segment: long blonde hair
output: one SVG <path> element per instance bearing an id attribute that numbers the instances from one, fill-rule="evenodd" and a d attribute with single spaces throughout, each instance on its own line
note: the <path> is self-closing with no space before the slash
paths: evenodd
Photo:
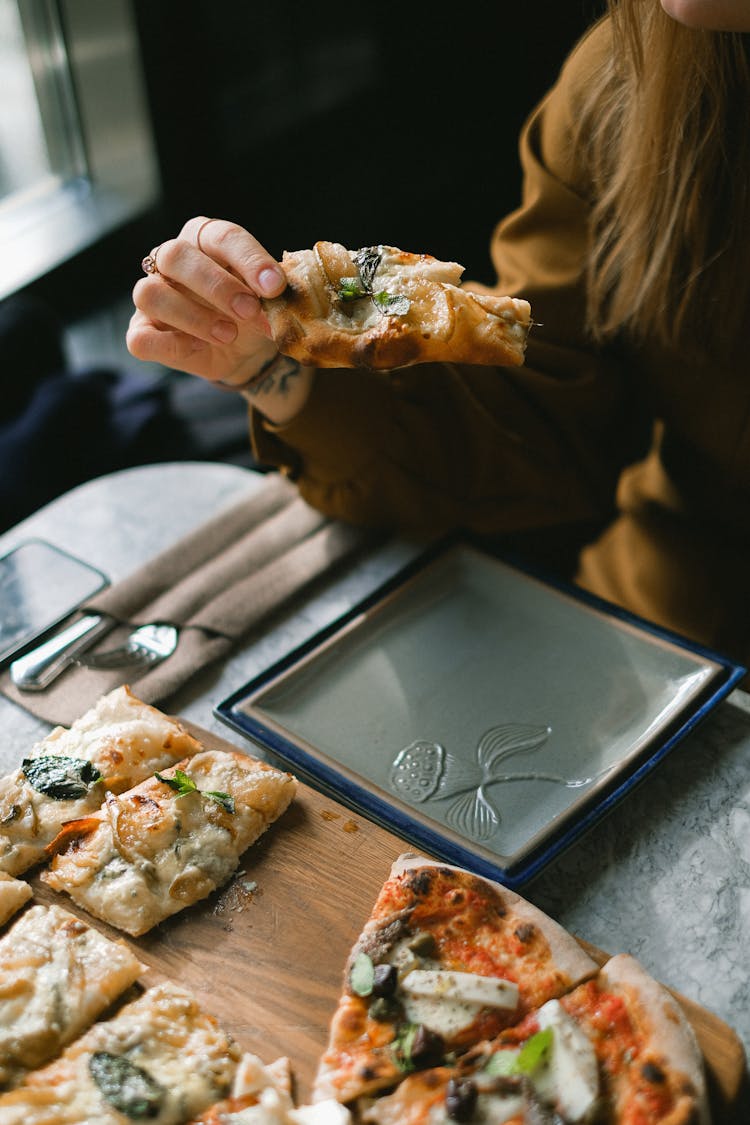
<path id="1" fill-rule="evenodd" d="M 597 339 L 610 339 L 623 332 L 637 339 L 654 338 L 667 346 L 678 344 L 713 353 L 735 335 L 746 303 L 750 229 L 750 71 L 747 47 L 749 36 L 689 29 L 666 16 L 657 0 L 609 0 L 614 48 L 590 88 L 580 136 L 586 136 L 594 189 L 589 277 L 588 326 Z"/>

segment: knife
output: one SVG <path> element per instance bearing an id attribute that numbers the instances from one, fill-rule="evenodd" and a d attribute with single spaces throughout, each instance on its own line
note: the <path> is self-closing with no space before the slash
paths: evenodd
<path id="1" fill-rule="evenodd" d="M 41 691 L 50 685 L 81 653 L 85 651 L 103 634 L 114 626 L 115 620 L 100 614 L 87 614 L 53 637 L 12 662 L 9 669 L 11 681 L 20 691 Z"/>

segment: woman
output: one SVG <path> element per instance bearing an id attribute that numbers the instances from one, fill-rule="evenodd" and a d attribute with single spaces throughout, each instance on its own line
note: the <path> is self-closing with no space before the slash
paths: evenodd
<path id="1" fill-rule="evenodd" d="M 495 231 L 491 249 L 498 276 L 496 291 L 529 298 L 536 322 L 521 369 L 427 365 L 391 372 L 311 371 L 276 353 L 256 298 L 279 294 L 285 283 L 278 266 L 252 235 L 229 223 L 197 217 L 158 249 L 158 270 L 137 284 L 128 346 L 137 357 L 163 363 L 241 390 L 250 403 L 252 441 L 258 458 L 293 473 L 309 502 L 347 520 L 435 531 L 459 525 L 546 553 L 562 567 L 572 545 L 575 578 L 583 586 L 641 615 L 745 660 L 750 652 L 750 394 L 746 268 L 750 228 L 750 131 L 747 126 L 749 0 L 610 0 L 610 11 L 572 52 L 556 85 L 531 116 L 522 135 L 524 202 Z"/>

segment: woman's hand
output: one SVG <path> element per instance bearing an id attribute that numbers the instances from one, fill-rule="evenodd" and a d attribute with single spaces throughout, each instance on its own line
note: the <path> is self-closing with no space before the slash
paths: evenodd
<path id="1" fill-rule="evenodd" d="M 152 251 L 146 262 L 156 267 L 135 285 L 133 296 L 135 308 L 126 337 L 129 351 L 137 358 L 185 371 L 230 389 L 236 389 L 272 421 L 281 424 L 291 419 L 307 401 L 314 371 L 277 352 L 259 298 L 280 295 L 287 282 L 280 265 L 248 231 L 231 222 L 199 216 L 188 220 L 176 239 L 166 241 Z"/>
<path id="2" fill-rule="evenodd" d="M 136 308 L 127 333 L 127 346 L 134 357 L 182 370 L 228 386 L 245 384 L 277 352 L 258 298 L 277 296 L 287 284 L 281 267 L 252 235 L 232 222 L 198 216 L 189 220 L 176 238 L 163 242 L 149 257 L 156 260 L 156 269 L 137 283 L 132 294 Z"/>

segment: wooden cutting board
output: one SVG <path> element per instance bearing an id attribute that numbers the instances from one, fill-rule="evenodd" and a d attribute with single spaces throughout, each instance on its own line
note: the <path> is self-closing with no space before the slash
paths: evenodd
<path id="1" fill-rule="evenodd" d="M 302 784 L 292 807 L 245 855 L 239 874 L 221 891 L 163 924 L 141 939 L 127 939 L 147 968 L 140 981 L 146 986 L 166 977 L 192 991 L 198 999 L 243 1046 L 269 1062 L 283 1054 L 293 1062 L 299 1100 L 308 1100 L 313 1076 L 327 1037 L 327 1029 L 341 990 L 345 962 L 394 859 L 409 848 L 398 837 Z M 745 1091 L 746 1073 L 744 1050 L 738 1037 L 721 1019 L 692 1002 L 678 996 L 695 1030 L 706 1059 L 715 1124 L 750 1121 Z M 57 895 L 37 879 L 32 880 L 37 901 L 56 901 L 85 917 L 66 897 Z M 192 724 L 186 724 L 207 747 L 230 749 L 238 748 Z M 602 962 L 607 957 L 586 944 L 586 949 Z M 97 927 L 115 937 L 123 936 L 97 922 Z"/>

